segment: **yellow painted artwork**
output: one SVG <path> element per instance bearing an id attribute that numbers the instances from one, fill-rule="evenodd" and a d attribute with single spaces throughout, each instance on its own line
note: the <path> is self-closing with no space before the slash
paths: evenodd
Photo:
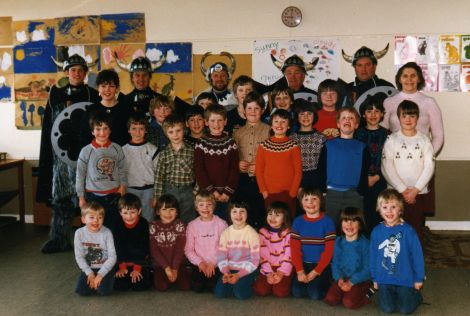
<path id="1" fill-rule="evenodd" d="M 26 100 L 24 101 L 41 100 L 47 100 L 49 95 L 50 87 L 56 83 L 56 74 L 52 73 L 40 73 L 36 74 L 16 74 L 15 77 L 14 92 L 15 90 L 15 100 L 19 101 Z"/>
<path id="2" fill-rule="evenodd" d="M 100 33 L 99 16 L 96 15 L 92 16 L 84 16 L 68 17 L 56 18 L 56 31 L 54 44 L 58 46 L 64 46 L 82 44 L 100 44 Z"/>
<path id="3" fill-rule="evenodd" d="M 38 101 L 28 101 L 24 100 L 15 102 L 15 124 L 18 129 L 31 130 L 37 130 L 41 129 L 42 124 L 44 115 L 45 107 L 48 100 Z"/>
<path id="4" fill-rule="evenodd" d="M 12 33 L 11 29 L 12 25 L 12 17 L 0 17 L 0 46 L 11 46 L 13 43 Z"/>

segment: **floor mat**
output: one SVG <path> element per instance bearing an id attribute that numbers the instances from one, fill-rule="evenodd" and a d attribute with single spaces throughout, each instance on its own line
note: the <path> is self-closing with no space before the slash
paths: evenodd
<path id="1" fill-rule="evenodd" d="M 433 267 L 440 268 L 457 267 L 470 268 L 470 232 L 458 232 L 436 231 L 431 231 L 426 228 L 424 237 L 425 239 L 425 248 L 424 246 L 425 260 L 426 264 Z"/>

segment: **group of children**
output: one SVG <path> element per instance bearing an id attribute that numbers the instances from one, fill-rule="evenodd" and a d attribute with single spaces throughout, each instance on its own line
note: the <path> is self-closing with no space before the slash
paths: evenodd
<path id="1" fill-rule="evenodd" d="M 412 312 L 422 301 L 420 290 L 424 277 L 424 266 L 420 242 L 414 230 L 402 220 L 402 214 L 419 233 L 424 222 L 422 217 L 410 213 L 405 206 L 416 204 L 420 194 L 426 193 L 426 186 L 434 169 L 432 146 L 427 138 L 415 130 L 420 109 L 412 101 L 405 101 L 397 108 L 402 130 L 387 139 L 388 132 L 379 125 L 384 113 L 381 97 L 369 97 L 360 108 L 361 115 L 353 108 L 331 108 L 335 92 L 327 84 L 320 94 L 325 113 L 334 111 L 336 127 L 320 122 L 320 111 L 306 101 L 292 101 L 287 109 L 279 107 L 269 113 L 269 126 L 263 122 L 264 100 L 259 94 L 243 89 L 242 108 L 231 110 L 241 112 L 232 131 L 226 132 L 227 113 L 224 107 L 214 103 L 204 108 L 195 104 L 185 114 L 185 120 L 174 114 L 171 102 L 163 98 L 151 100 L 149 111 L 153 118 L 149 126 L 144 115 L 130 115 L 127 127 L 132 141 L 122 147 L 110 141 L 112 121 L 103 113 L 91 116 L 90 126 L 94 140 L 81 151 L 77 165 L 77 192 L 82 210 L 82 221 L 87 226 L 78 230 L 75 237 L 76 259 L 82 271 L 76 291 L 83 296 L 95 290 L 107 295 L 114 289 L 145 289 L 152 285 L 163 292 L 173 284 L 184 290 L 191 288 L 198 292 L 212 288 L 218 297 L 234 296 L 243 299 L 252 296 L 253 290 L 257 295 L 306 296 L 334 305 L 342 302 L 346 307 L 357 308 L 369 302 L 368 293 L 380 288 L 380 306 L 383 311 Z M 323 126 L 328 133 L 317 131 L 313 126 Z M 384 190 L 387 183 L 399 191 Z M 294 118 L 296 131 L 290 134 Z M 337 239 L 335 223 L 339 223 Z M 366 235 L 371 237 L 370 247 Z"/>

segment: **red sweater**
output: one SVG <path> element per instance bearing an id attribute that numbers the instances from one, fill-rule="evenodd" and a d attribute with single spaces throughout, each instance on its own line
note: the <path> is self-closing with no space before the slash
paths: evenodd
<path id="1" fill-rule="evenodd" d="M 318 121 L 316 123 L 313 127 L 319 132 L 323 134 L 329 139 L 340 136 L 339 135 L 339 131 L 337 126 L 336 117 L 338 112 L 336 111 L 325 111 L 324 109 L 320 109 L 317 113 L 318 117 Z"/>
<path id="2" fill-rule="evenodd" d="M 185 227 L 182 221 L 177 219 L 168 224 L 164 224 L 159 220 L 152 222 L 149 227 L 150 239 L 150 254 L 152 261 L 154 267 L 159 267 L 164 269 L 169 266 L 173 269 L 179 269 L 185 258 L 184 253 L 184 249 L 186 241 L 186 232 Z"/>
<path id="3" fill-rule="evenodd" d="M 300 148 L 295 141 L 291 140 L 287 137 L 279 138 L 272 137 L 265 141 L 259 145 L 256 157 L 256 177 L 260 192 L 267 191 L 269 194 L 287 191 L 292 198 L 297 195 L 301 180 L 302 174 L 302 165 Z"/>

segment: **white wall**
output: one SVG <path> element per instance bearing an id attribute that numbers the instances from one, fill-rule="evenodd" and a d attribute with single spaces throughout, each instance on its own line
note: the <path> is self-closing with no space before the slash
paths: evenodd
<path id="1" fill-rule="evenodd" d="M 199 54 L 209 51 L 217 52 L 225 50 L 235 53 L 251 53 L 253 40 L 267 38 L 338 37 L 343 47 L 350 55 L 363 44 L 377 50 L 383 48 L 387 42 L 391 43 L 392 49 L 379 63 L 378 76 L 393 82 L 395 72 L 393 62 L 393 34 L 470 34 L 470 20 L 468 16 L 468 0 L 425 0 L 403 1 L 391 0 L 387 2 L 374 0 L 325 1 L 313 0 L 283 1 L 257 0 L 243 0 L 229 1 L 199 0 L 195 1 L 181 0 L 166 1 L 160 0 L 114 0 L 74 1 L 78 4 L 72 5 L 72 1 L 54 0 L 33 1 L 29 0 L 0 0 L 0 11 L 2 16 L 12 16 L 14 20 L 40 19 L 67 16 L 133 12 L 144 12 L 146 17 L 147 42 L 158 42 L 189 41 L 193 43 L 193 53 Z M 433 93 L 443 112 L 446 137 L 445 147 L 438 158 L 444 160 L 470 160 L 470 145 L 467 126 L 470 121 L 470 94 L 458 93 Z M 6 151 L 13 157 L 24 157 L 33 159 L 38 158 L 40 131 L 18 131 L 14 126 L 14 105 L 2 103 L 0 107 L 0 151 Z M 295 5 L 303 11 L 303 20 L 300 26 L 293 29 L 285 27 L 280 20 L 282 9 L 290 5 Z M 341 77 L 348 82 L 354 78 L 353 69 L 348 63 L 342 62 Z"/>

